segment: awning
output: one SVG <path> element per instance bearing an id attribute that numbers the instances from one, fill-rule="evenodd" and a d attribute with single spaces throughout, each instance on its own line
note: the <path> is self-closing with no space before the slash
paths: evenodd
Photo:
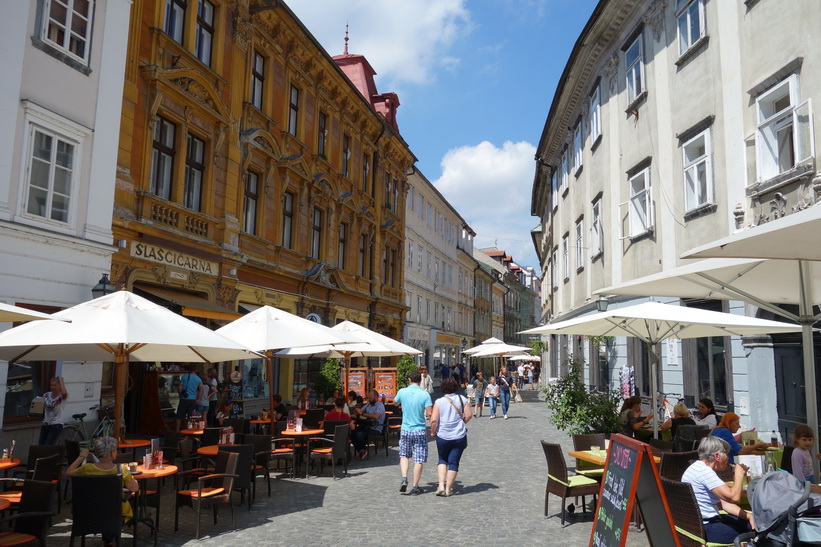
<path id="1" fill-rule="evenodd" d="M 210 319 L 232 321 L 242 316 L 242 314 L 237 313 L 230 309 L 208 301 L 204 298 L 190 293 L 178 292 L 172 290 L 150 286 L 140 285 L 135 285 L 135 289 L 144 291 L 156 297 L 181 307 L 182 316 L 206 318 Z"/>

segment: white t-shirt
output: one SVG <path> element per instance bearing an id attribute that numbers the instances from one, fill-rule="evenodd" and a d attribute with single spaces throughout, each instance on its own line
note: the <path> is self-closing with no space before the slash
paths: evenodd
<path id="1" fill-rule="evenodd" d="M 702 460 L 698 460 L 687 468 L 682 477 L 682 482 L 691 484 L 704 522 L 718 515 L 717 506 L 721 501 L 711 490 L 725 484 L 718 476 L 714 470 L 709 467 Z"/>
<path id="2" fill-rule="evenodd" d="M 460 395 L 454 394 L 449 394 L 437 399 L 436 404 L 439 409 L 439 422 L 437 436 L 444 440 L 454 440 L 463 438 L 467 434 L 467 430 L 462 416 L 464 416 L 464 408 L 468 407 L 468 402 L 466 398 Z"/>
<path id="3" fill-rule="evenodd" d="M 711 429 L 717 427 L 717 419 L 715 414 L 708 414 L 703 418 L 695 419 L 696 425 L 704 425 L 710 427 Z"/>

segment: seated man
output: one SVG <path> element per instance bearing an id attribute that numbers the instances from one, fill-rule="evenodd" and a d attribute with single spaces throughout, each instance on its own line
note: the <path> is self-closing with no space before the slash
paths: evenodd
<path id="1" fill-rule="evenodd" d="M 733 486 L 729 486 L 717 475 L 716 471 L 723 471 L 728 466 L 728 453 L 730 448 L 727 442 L 717 437 L 704 437 L 698 447 L 699 459 L 689 466 L 682 477 L 682 482 L 691 484 L 697 501 L 703 522 L 707 541 L 713 543 L 731 544 L 737 535 L 749 531 L 754 526 L 753 515 L 737 505 L 740 499 L 744 477 L 748 468 L 741 464 L 735 465 Z M 725 513 L 718 513 L 719 508 Z"/>
<path id="2" fill-rule="evenodd" d="M 287 418 L 288 412 L 286 405 L 282 404 L 282 396 L 276 393 L 273 397 L 276 406 L 272 410 L 272 415 L 275 421 L 283 420 Z"/>
<path id="3" fill-rule="evenodd" d="M 379 395 L 376 390 L 372 390 L 369 394 L 368 403 L 361 408 L 355 409 L 355 418 L 357 422 L 356 428 L 353 432 L 352 436 L 352 440 L 356 453 L 358 459 L 363 460 L 367 455 L 367 450 L 368 436 L 371 434 L 381 434 L 384 426 L 385 409 L 383 404 L 379 399 Z"/>

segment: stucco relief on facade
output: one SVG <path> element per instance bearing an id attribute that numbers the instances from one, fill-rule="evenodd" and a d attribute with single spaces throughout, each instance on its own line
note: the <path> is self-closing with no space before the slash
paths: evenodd
<path id="1" fill-rule="evenodd" d="M 645 25 L 649 26 L 651 29 L 655 40 L 658 41 L 661 39 L 661 34 L 664 27 L 664 11 L 667 5 L 667 0 L 655 0 L 647 10 L 642 19 Z"/>

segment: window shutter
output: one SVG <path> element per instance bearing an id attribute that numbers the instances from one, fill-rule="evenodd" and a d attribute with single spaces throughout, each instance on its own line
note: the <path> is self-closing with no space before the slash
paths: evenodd
<path id="1" fill-rule="evenodd" d="M 793 127 L 795 132 L 796 152 L 796 159 L 798 165 L 814 157 L 814 136 L 812 124 L 811 98 L 807 100 L 796 107 L 793 112 Z"/>

